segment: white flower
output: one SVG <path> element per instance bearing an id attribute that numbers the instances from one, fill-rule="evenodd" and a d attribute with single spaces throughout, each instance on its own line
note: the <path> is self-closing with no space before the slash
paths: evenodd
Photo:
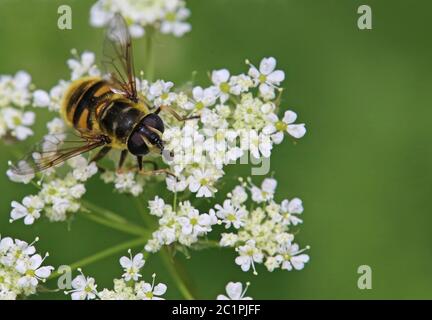
<path id="1" fill-rule="evenodd" d="M 85 185 L 83 184 L 77 184 L 73 186 L 69 189 L 69 190 L 71 197 L 76 198 L 74 199 L 78 199 L 80 198 L 85 194 L 86 190 Z"/>
<path id="2" fill-rule="evenodd" d="M 28 244 L 27 242 L 17 239 L 15 239 L 15 243 L 13 247 L 9 249 L 13 256 L 16 261 L 18 261 L 22 260 L 25 256 L 29 256 L 34 254 L 36 251 L 35 247 L 32 245 L 40 239 L 37 236 L 34 241 L 32 243 Z"/>
<path id="3" fill-rule="evenodd" d="M 189 190 L 192 192 L 197 193 L 196 197 L 210 197 L 216 192 L 216 188 L 214 186 L 215 181 L 221 176 L 221 171 L 214 169 L 197 169 L 193 171 L 193 175 L 189 177 Z"/>
<path id="4" fill-rule="evenodd" d="M 149 206 L 150 214 L 160 217 L 163 215 L 165 208 L 165 204 L 164 200 L 157 196 L 154 199 L 149 201 Z"/>
<path id="5" fill-rule="evenodd" d="M 233 76 L 231 77 L 230 84 L 238 90 L 240 89 L 240 92 L 245 92 L 249 91 L 250 88 L 253 87 L 254 83 L 252 79 L 248 76 L 244 74 L 240 74 L 240 75 Z"/>
<path id="6" fill-rule="evenodd" d="M 139 272 L 142 267 L 144 266 L 145 262 L 143 258 L 143 254 L 141 253 L 138 254 L 133 257 L 132 256 L 131 251 L 129 248 L 128 252 L 130 256 L 129 258 L 125 256 L 121 257 L 120 259 L 120 263 L 123 268 L 124 268 L 125 274 L 124 272 L 123 277 L 126 281 L 130 281 L 132 279 L 135 281 L 137 281 L 141 275 Z"/>
<path id="7" fill-rule="evenodd" d="M 280 254 L 276 257 L 282 262 L 281 268 L 289 271 L 293 269 L 297 270 L 301 270 L 304 268 L 304 264 L 309 261 L 309 255 L 301 253 L 310 248 L 306 247 L 305 249 L 299 250 L 298 244 L 286 245 L 282 245 L 279 251 Z"/>
<path id="8" fill-rule="evenodd" d="M 5 107 L 12 107 L 23 108 L 31 103 L 31 94 L 29 89 L 31 82 L 31 76 L 27 72 L 23 71 L 18 71 L 14 76 L 6 75 L 0 75 L 0 108 Z"/>
<path id="9" fill-rule="evenodd" d="M 273 272 L 274 270 L 280 266 L 280 260 L 275 257 L 267 257 L 267 258 L 264 264 L 269 272 Z"/>
<path id="10" fill-rule="evenodd" d="M 246 201 L 247 201 L 248 197 L 247 193 L 244 187 L 242 186 L 236 186 L 231 193 L 228 194 L 232 202 L 235 206 L 239 206 Z"/>
<path id="11" fill-rule="evenodd" d="M 118 12 L 123 16 L 129 25 L 130 34 L 134 37 L 142 37 L 145 33 L 145 28 L 151 27 L 163 33 L 167 33 L 172 34 L 178 37 L 191 30 L 191 25 L 184 21 L 190 14 L 189 10 L 185 8 L 185 2 L 181 0 L 155 0 L 147 1 L 125 0 L 98 0 L 92 7 L 90 11 L 90 24 L 96 27 L 102 27 L 109 23 L 114 14 Z"/>
<path id="12" fill-rule="evenodd" d="M 217 217 L 219 217 L 225 225 L 226 228 L 230 228 L 232 224 L 237 230 L 245 224 L 244 218 L 247 214 L 247 211 L 243 208 L 235 207 L 231 201 L 231 200 L 224 200 L 223 206 L 219 205 L 215 205 L 216 213 Z"/>
<path id="13" fill-rule="evenodd" d="M 188 184 L 185 177 L 183 176 L 177 176 L 177 178 L 171 176 L 167 176 L 166 179 L 167 189 L 171 191 L 172 192 L 181 192 L 183 191 L 187 188 Z"/>
<path id="14" fill-rule="evenodd" d="M 70 200 L 66 198 L 54 198 L 52 208 L 53 210 L 57 215 L 61 216 L 61 220 L 64 220 L 65 216 L 66 218 L 66 213 L 70 208 L 72 204 Z"/>
<path id="15" fill-rule="evenodd" d="M 27 112 L 23 112 L 19 110 L 12 108 L 5 108 L 2 112 L 2 116 L 8 128 L 11 132 L 12 136 L 16 137 L 19 140 L 25 140 L 29 136 L 33 135 L 33 131 L 27 127 L 34 124 L 35 117 L 34 113 L 29 111 Z"/>
<path id="16" fill-rule="evenodd" d="M 58 84 L 52 88 L 49 92 L 49 98 L 50 100 L 47 106 L 50 111 L 59 111 L 61 107 L 61 104 L 63 100 L 63 96 L 66 91 L 69 87 L 70 86 L 70 82 L 62 80 L 60 80 Z"/>
<path id="17" fill-rule="evenodd" d="M 155 286 L 155 274 L 153 274 L 152 277 L 153 279 L 151 284 L 142 281 L 142 282 L 136 284 L 135 290 L 137 293 L 137 297 L 138 299 L 147 300 L 164 300 L 161 296 L 165 294 L 167 287 L 164 283 L 160 283 Z"/>
<path id="18" fill-rule="evenodd" d="M 113 16 L 115 12 L 107 12 L 107 5 L 110 5 L 110 2 L 102 0 L 103 1 L 98 1 L 91 7 L 90 14 L 90 24 L 93 26 L 97 27 L 101 27 L 107 24 Z"/>
<path id="19" fill-rule="evenodd" d="M 295 112 L 289 110 L 286 111 L 282 120 L 279 120 L 277 116 L 273 114 L 269 116 L 270 123 L 262 131 L 272 136 L 273 141 L 278 144 L 282 142 L 283 138 L 283 133 L 286 131 L 293 137 L 298 139 L 303 137 L 306 132 L 305 124 L 294 124 L 297 118 L 297 116 Z"/>
<path id="20" fill-rule="evenodd" d="M 175 8 L 175 10 L 170 10 L 165 13 L 164 21 L 163 19 L 160 29 L 162 33 L 167 34 L 172 34 L 177 37 L 180 37 L 191 30 L 191 24 L 184 22 L 190 15 L 190 10 L 186 8 L 178 8 L 180 9 Z"/>
<path id="21" fill-rule="evenodd" d="M 33 92 L 33 105 L 36 107 L 45 107 L 49 106 L 50 102 L 50 97 L 48 93 L 46 91 L 42 90 L 37 90 Z"/>
<path id="22" fill-rule="evenodd" d="M 11 212 L 11 216 L 12 222 L 19 219 L 24 218 L 24 223 L 27 225 L 33 224 L 36 219 L 40 218 L 40 212 L 44 206 L 44 202 L 37 196 L 28 196 L 23 199 L 22 205 L 16 201 L 12 201 L 12 206 L 13 210 Z"/>
<path id="23" fill-rule="evenodd" d="M 12 238 L 9 237 L 1 238 L 1 234 L 0 237 L 0 254 L 4 254 L 12 247 L 14 243 Z"/>
<path id="24" fill-rule="evenodd" d="M 277 182 L 275 179 L 269 178 L 265 178 L 262 183 L 260 188 L 259 188 L 254 185 L 252 185 L 251 191 L 252 195 L 252 199 L 254 202 L 261 203 L 273 199 L 274 194 L 277 186 Z"/>
<path id="25" fill-rule="evenodd" d="M 211 79 L 215 87 L 214 91 L 216 96 L 220 98 L 221 102 L 223 103 L 228 100 L 230 92 L 231 94 L 233 89 L 231 86 L 229 82 L 230 74 L 228 70 L 226 69 L 219 69 L 221 70 L 216 70 L 212 72 Z"/>
<path id="26" fill-rule="evenodd" d="M 58 117 L 55 118 L 47 123 L 47 126 L 49 134 L 53 134 L 58 135 L 64 133 L 64 132 L 66 128 L 64 121 L 60 118 L 56 118 Z"/>
<path id="27" fill-rule="evenodd" d="M 250 150 L 251 155 L 256 159 L 260 159 L 261 155 L 265 158 L 269 158 L 271 155 L 271 151 L 273 146 L 270 138 L 271 137 L 264 133 L 258 133 L 254 130 L 250 130 L 248 135 L 242 135 L 242 145 Z"/>
<path id="28" fill-rule="evenodd" d="M 246 285 L 244 290 L 243 292 L 243 288 L 242 283 L 238 282 L 229 282 L 226 287 L 226 290 L 227 296 L 223 295 L 219 295 L 217 296 L 217 300 L 252 300 L 252 298 L 250 297 L 245 297 L 246 292 L 250 284 L 249 281 Z"/>
<path id="29" fill-rule="evenodd" d="M 116 175 L 114 183 L 115 187 L 119 192 L 124 193 L 129 192 L 133 195 L 136 196 L 140 194 L 142 192 L 143 188 L 141 184 L 137 183 L 134 172 L 129 171 L 129 172 L 122 173 L 116 172 Z"/>
<path id="30" fill-rule="evenodd" d="M 264 112 L 268 110 L 263 110 L 265 105 L 263 101 L 255 96 L 251 92 L 241 94 L 241 98 L 239 103 L 236 103 L 234 112 L 233 117 L 234 119 L 233 128 L 238 130 L 243 129 L 252 129 L 256 130 L 260 132 L 263 127 L 267 124 L 268 120 L 267 121 L 268 114 Z"/>
<path id="31" fill-rule="evenodd" d="M 183 108 L 189 110 L 195 110 L 199 112 L 206 108 L 215 104 L 216 100 L 216 91 L 214 87 L 207 88 L 203 89 L 202 87 L 198 86 L 197 86 L 192 89 L 193 102 L 191 102 L 183 104 Z"/>
<path id="32" fill-rule="evenodd" d="M 299 198 L 295 198 L 291 200 L 292 201 L 286 200 L 282 201 L 281 206 L 281 212 L 283 220 L 283 223 L 289 225 L 291 224 L 295 226 L 296 225 L 303 222 L 302 221 L 301 219 L 296 216 L 304 211 L 303 210 L 302 202 Z"/>
<path id="33" fill-rule="evenodd" d="M 221 235 L 220 246 L 225 247 L 230 247 L 234 246 L 237 242 L 239 237 L 238 236 L 237 234 L 233 233 L 222 233 Z"/>
<path id="34" fill-rule="evenodd" d="M 91 52 L 86 51 L 82 53 L 81 57 L 78 56 L 74 59 L 68 59 L 67 63 L 72 72 L 71 76 L 71 80 L 75 80 L 80 78 L 86 75 L 95 76 L 101 74 L 97 68 L 94 64 L 95 60 L 95 55 Z M 72 52 L 75 53 L 75 51 Z"/>
<path id="35" fill-rule="evenodd" d="M 164 105 L 168 106 L 172 104 L 176 99 L 176 94 L 170 91 L 174 85 L 171 81 L 166 82 L 163 80 L 157 80 L 156 82 L 151 85 L 149 89 L 149 93 L 147 98 L 153 101 L 155 105 L 159 107 L 160 106 Z"/>
<path id="36" fill-rule="evenodd" d="M 235 260 L 235 263 L 240 266 L 242 270 L 246 272 L 249 271 L 249 270 L 252 265 L 253 272 L 256 276 L 257 273 L 255 267 L 254 262 L 259 263 L 261 263 L 263 259 L 263 255 L 261 251 L 260 250 L 256 248 L 256 245 L 254 240 L 248 240 L 244 246 L 240 246 L 238 251 L 239 255 Z"/>
<path id="37" fill-rule="evenodd" d="M 211 231 L 211 220 L 209 214 L 199 214 L 199 210 L 192 208 L 191 207 L 186 217 L 179 217 L 178 220 L 182 227 L 183 234 L 188 235 L 200 235 L 207 232 Z"/>
<path id="38" fill-rule="evenodd" d="M 34 254 L 29 260 L 25 261 L 20 261 L 17 263 L 16 270 L 23 275 L 18 281 L 17 284 L 22 287 L 36 287 L 39 280 L 43 281 L 51 275 L 51 271 L 55 269 L 51 266 L 47 266 L 41 267 L 41 265 L 44 260 L 48 255 L 48 254 L 43 258 L 38 254 Z"/>
<path id="39" fill-rule="evenodd" d="M 97 294 L 97 289 L 96 291 L 97 286 L 95 283 L 95 279 L 91 277 L 86 277 L 79 268 L 78 270 L 81 274 L 74 278 L 71 284 L 73 289 L 69 291 L 65 292 L 65 295 L 71 293 L 72 300 L 91 300 L 96 298 Z"/>
<path id="40" fill-rule="evenodd" d="M 98 170 L 95 162 L 91 162 L 89 165 L 85 158 L 81 156 L 77 157 L 75 157 L 69 160 L 68 159 L 68 164 L 74 169 L 72 173 L 73 176 L 76 180 L 81 181 L 85 181 L 97 173 Z"/>
<path id="41" fill-rule="evenodd" d="M 280 70 L 275 70 L 276 66 L 276 60 L 272 57 L 267 58 L 263 58 L 260 63 L 259 71 L 255 66 L 251 65 L 248 73 L 254 80 L 257 86 L 259 84 L 259 90 L 262 95 L 267 96 L 270 94 L 270 96 L 273 96 L 274 88 L 280 85 L 280 83 L 284 80 L 285 76 L 284 72 Z"/>

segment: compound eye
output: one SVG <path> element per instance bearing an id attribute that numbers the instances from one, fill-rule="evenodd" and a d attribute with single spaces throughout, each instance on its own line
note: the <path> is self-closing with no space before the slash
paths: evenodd
<path id="1" fill-rule="evenodd" d="M 144 124 L 147 126 L 155 129 L 162 133 L 164 132 L 164 124 L 162 120 L 158 115 L 154 114 L 148 114 L 143 120 L 143 124 Z"/>
<path id="2" fill-rule="evenodd" d="M 143 156 L 149 153 L 149 149 L 142 135 L 138 132 L 134 132 L 130 137 L 127 144 L 128 150 L 134 155 L 139 156 Z"/>

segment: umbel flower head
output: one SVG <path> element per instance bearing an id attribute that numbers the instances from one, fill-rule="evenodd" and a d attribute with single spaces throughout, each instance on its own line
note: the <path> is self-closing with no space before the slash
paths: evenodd
<path id="1" fill-rule="evenodd" d="M 167 286 L 162 283 L 155 284 L 156 274 L 153 274 L 151 282 L 147 282 L 143 280 L 139 280 L 142 276 L 140 272 L 145 263 L 142 252 L 133 256 L 131 250 L 128 249 L 129 257 L 125 256 L 121 257 L 119 261 L 124 270 L 122 278 L 113 280 L 114 284 L 113 289 L 106 289 L 98 290 L 95 279 L 84 275 L 81 269 L 77 269 L 80 273 L 72 282 L 72 290 L 64 292 L 71 295 L 72 300 L 91 300 L 95 299 L 102 300 L 163 300 L 163 296 L 167 290 Z"/>
<path id="2" fill-rule="evenodd" d="M 115 13 L 121 13 L 129 24 L 130 33 L 134 37 L 142 37 L 148 29 L 155 29 L 164 34 L 171 34 L 179 38 L 191 30 L 191 25 L 185 21 L 190 15 L 190 10 L 185 7 L 185 1 L 181 0 L 157 0 L 147 1 L 125 0 L 99 0 L 92 6 L 90 14 L 90 22 L 92 26 L 99 27 L 105 26 L 108 23 Z"/>
<path id="3" fill-rule="evenodd" d="M 155 231 L 145 247 L 145 250 L 149 252 L 156 252 L 160 250 L 163 245 L 170 245 L 176 243 L 186 246 L 190 246 L 198 242 L 200 237 L 203 237 L 212 231 L 212 226 L 217 223 L 217 219 L 214 214 L 200 213 L 199 210 L 192 206 L 189 201 L 181 202 L 175 210 L 171 205 L 165 203 L 161 198 L 157 197 L 149 203 L 150 214 L 154 215 L 159 217 L 159 228 Z"/>
<path id="4" fill-rule="evenodd" d="M 30 244 L 24 241 L 0 236 L 0 300 L 13 300 L 35 294 L 41 282 L 45 282 L 54 268 L 51 266 L 43 266 L 44 259 L 48 257 L 48 253 L 43 257 L 37 253 L 34 244 L 38 241 L 38 237 Z"/>
<path id="5" fill-rule="evenodd" d="M 294 233 L 291 228 L 303 222 L 298 216 L 303 212 L 302 200 L 295 198 L 291 200 L 283 200 L 281 204 L 274 201 L 277 182 L 274 178 L 265 178 L 260 187 L 253 184 L 250 179 L 236 187 L 228 196 L 223 205 L 215 205 L 216 215 L 221 218 L 223 223 L 230 232 L 223 233 L 220 242 L 221 247 L 234 247 L 238 255 L 235 259 L 235 263 L 245 272 L 251 270 L 257 275 L 256 264 L 264 264 L 269 272 L 279 268 L 286 270 L 301 270 L 309 260 L 309 256 L 303 252 L 309 248 L 300 249 L 298 244 L 294 243 Z M 248 196 L 247 191 L 251 194 L 252 205 L 247 205 Z"/>

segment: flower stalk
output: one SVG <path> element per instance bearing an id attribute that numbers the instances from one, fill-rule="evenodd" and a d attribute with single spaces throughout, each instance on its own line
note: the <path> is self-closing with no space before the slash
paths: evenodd
<path id="1" fill-rule="evenodd" d="M 81 268 L 113 255 L 123 251 L 129 250 L 128 249 L 144 245 L 147 241 L 149 237 L 140 237 L 129 241 L 122 243 L 101 251 L 88 257 L 84 258 L 69 265 L 72 270 L 76 270 L 77 268 Z M 52 273 L 48 279 L 53 279 L 59 277 L 61 274 L 57 272 Z"/>
<path id="2" fill-rule="evenodd" d="M 164 249 L 160 251 L 160 255 L 166 267 L 172 278 L 176 284 L 178 289 L 185 299 L 189 300 L 193 300 L 195 299 L 190 290 L 186 284 L 186 283 L 178 271 L 175 265 L 175 262 L 174 257 L 171 256 L 166 248 L 164 248 Z"/>

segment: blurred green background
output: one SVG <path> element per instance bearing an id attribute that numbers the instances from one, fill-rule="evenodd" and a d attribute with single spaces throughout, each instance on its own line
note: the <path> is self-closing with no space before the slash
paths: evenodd
<path id="1" fill-rule="evenodd" d="M 431 76 L 432 58 L 430 1 L 258 0 L 190 0 L 192 32 L 183 38 L 158 37 L 156 43 L 156 76 L 180 84 L 189 79 L 192 71 L 198 71 L 197 81 L 207 86 L 207 71 L 227 66 L 233 73 L 246 71 L 245 57 L 256 63 L 264 56 L 275 56 L 286 75 L 283 108 L 292 108 L 307 125 L 308 133 L 296 146 L 287 140 L 273 151 L 272 168 L 279 183 L 277 199 L 300 196 L 305 204 L 304 221 L 298 239 L 301 245 L 310 244 L 311 261 L 302 272 L 277 271 L 270 273 L 260 267 L 258 276 L 242 272 L 234 263 L 235 253 L 231 250 L 212 250 L 193 252 L 191 260 L 180 258 L 196 297 L 212 299 L 222 292 L 227 281 L 251 281 L 249 294 L 255 298 L 272 299 L 319 299 L 432 298 L 432 282 L 431 141 Z M 103 31 L 89 26 L 89 8 L 95 1 L 0 0 L 0 74 L 12 74 L 21 69 L 28 71 L 38 87 L 49 89 L 61 78 L 68 78 L 66 63 L 71 48 L 94 50 L 100 57 Z M 35 191 L 33 187 L 11 183 L 4 174 L 0 178 L 0 233 L 30 241 L 37 235 L 42 239 L 37 245 L 38 251 L 51 253 L 47 261 L 54 266 L 73 262 L 98 251 L 127 240 L 129 236 L 95 224 L 78 215 L 71 225 L 40 220 L 33 227 L 25 227 L 21 221 L 9 225 L 10 202 Z M 138 222 L 139 217 L 129 197 L 112 193 L 111 187 L 92 179 L 86 198 Z M 96 277 L 99 287 L 111 287 L 112 279 L 122 274 L 117 255 L 86 267 L 85 273 Z M 149 279 L 152 272 L 157 272 L 158 280 L 168 284 L 167 299 L 181 297 L 158 256 L 152 256 L 144 268 L 145 278 Z M 57 9 L 60 4 L 69 4 L 73 10 L 73 31 L 57 30 Z M 373 9 L 373 30 L 361 31 L 357 28 L 357 7 L 368 3 Z M 365 263 L 373 269 L 373 290 L 357 289 L 357 268 Z M 42 109 L 37 115 L 36 135 L 18 147 L 24 150 L 44 134 L 46 121 L 53 116 Z M 234 175 L 249 175 L 248 166 L 229 167 L 229 178 L 217 198 L 221 200 L 235 183 Z M 12 149 L 17 147 L 1 144 L 0 172 L 6 172 L 8 159 L 14 159 Z M 135 41 L 135 65 L 142 68 L 144 43 L 143 39 Z M 157 194 L 170 196 L 166 191 L 149 188 L 146 194 L 152 197 Z M 34 298 L 63 298 L 62 294 L 43 294 Z"/>

